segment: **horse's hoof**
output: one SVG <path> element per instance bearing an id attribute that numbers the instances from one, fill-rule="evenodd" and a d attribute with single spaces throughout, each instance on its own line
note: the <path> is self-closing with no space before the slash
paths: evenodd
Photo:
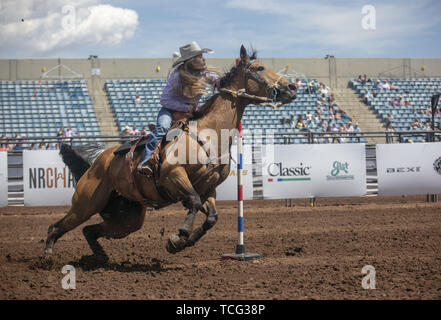
<path id="1" fill-rule="evenodd" d="M 181 238 L 177 235 L 172 235 L 168 240 L 166 247 L 167 251 L 170 253 L 174 254 L 181 251 L 185 248 L 186 240 L 182 238 Z"/>
<path id="2" fill-rule="evenodd" d="M 44 251 L 45 254 L 48 255 L 52 254 L 53 252 L 52 253 L 52 248 L 46 248 Z"/>

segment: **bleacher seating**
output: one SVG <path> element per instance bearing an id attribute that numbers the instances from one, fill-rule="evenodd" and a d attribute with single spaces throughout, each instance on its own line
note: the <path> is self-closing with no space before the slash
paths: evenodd
<path id="1" fill-rule="evenodd" d="M 378 79 L 382 84 L 385 79 L 388 83 L 392 82 L 398 89 L 387 89 L 377 90 L 378 95 L 375 98 L 367 99 L 367 103 L 371 109 L 379 115 L 383 123 L 386 123 L 387 117 L 390 112 L 393 118 L 392 125 L 394 128 L 395 132 L 406 131 L 412 131 L 424 133 L 428 130 L 424 128 L 411 129 L 411 125 L 416 118 L 422 124 L 431 121 L 431 114 L 422 113 L 421 109 L 426 110 L 431 103 L 432 94 L 441 91 L 441 79 L 437 78 L 409 78 L 405 79 L 393 78 L 381 78 L 377 79 L 372 79 L 364 85 L 355 79 L 350 80 L 349 84 L 363 99 L 366 88 L 371 94 Z M 403 101 L 408 100 L 410 104 L 409 106 L 404 105 L 394 106 L 390 103 L 398 96 L 402 96 Z M 412 138 L 415 142 L 425 140 L 425 134 Z M 435 115 L 435 122 L 441 122 L 441 115 Z M 410 136 L 403 139 L 411 139 Z"/>
<path id="2" fill-rule="evenodd" d="M 13 137 L 16 133 L 30 137 L 36 137 L 47 136 L 52 137 L 56 135 L 60 127 L 66 128 L 70 127 L 76 136 L 99 136 L 100 132 L 93 106 L 84 80 L 56 81 L 4 81 L 0 82 L 0 132 L 9 137 Z"/>
<path id="3" fill-rule="evenodd" d="M 156 117 L 161 107 L 160 98 L 162 91 L 166 84 L 166 80 L 106 80 L 105 85 L 109 98 L 111 104 L 115 112 L 119 130 L 122 131 L 126 125 L 130 127 L 135 125 L 139 128 L 146 127 L 150 123 L 156 123 Z M 297 129 L 281 122 L 284 117 L 288 119 L 293 115 L 297 118 L 301 113 L 305 119 L 308 111 L 314 114 L 316 106 L 316 102 L 319 94 L 309 94 L 300 89 L 297 98 L 293 102 L 275 110 L 264 107 L 252 105 L 248 106 L 243 116 L 243 130 L 247 129 L 253 132 L 258 129 L 274 130 L 274 132 L 280 132 L 287 133 L 288 136 L 293 133 L 300 133 L 290 140 L 291 143 L 308 143 L 308 132 Z M 366 142 L 362 136 L 361 138 L 348 138 L 346 142 Z M 309 129 L 314 132 L 323 132 L 319 126 L 316 124 Z M 279 136 L 274 143 L 283 143 L 286 141 L 283 136 Z M 330 114 L 325 106 L 323 116 L 327 121 Z M 134 101 L 136 95 L 139 95 L 142 103 L 136 105 Z M 302 79 L 304 86 L 313 79 Z M 342 122 L 347 123 L 348 119 L 343 119 Z M 204 103 L 204 96 L 200 103 Z M 246 144 L 248 139 L 244 139 Z M 322 142 L 319 138 L 317 142 Z"/>

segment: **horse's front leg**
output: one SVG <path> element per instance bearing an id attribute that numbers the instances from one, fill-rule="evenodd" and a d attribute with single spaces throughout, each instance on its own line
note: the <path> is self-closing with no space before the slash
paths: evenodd
<path id="1" fill-rule="evenodd" d="M 186 246 L 193 246 L 201 237 L 205 235 L 207 231 L 213 227 L 217 223 L 218 217 L 215 205 L 215 190 L 212 195 L 209 196 L 207 200 L 203 205 L 201 211 L 206 215 L 206 219 L 204 223 L 190 234 L 186 243 Z"/>
<path id="2" fill-rule="evenodd" d="M 202 207 L 202 205 L 200 197 L 193 187 L 185 171 L 181 166 L 173 169 L 167 176 L 167 178 L 161 183 L 173 197 L 180 199 L 185 207 L 189 210 L 185 219 L 179 230 L 178 234 L 171 235 L 167 243 L 166 248 L 169 253 L 176 253 L 184 249 L 186 246 L 187 241 L 192 231 L 196 214 Z"/>

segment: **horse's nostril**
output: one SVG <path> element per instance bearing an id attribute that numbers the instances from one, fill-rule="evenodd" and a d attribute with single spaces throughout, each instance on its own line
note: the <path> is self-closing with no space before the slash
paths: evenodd
<path id="1" fill-rule="evenodd" d="M 289 84 L 288 87 L 291 91 L 296 91 L 297 90 L 297 86 L 294 84 Z"/>

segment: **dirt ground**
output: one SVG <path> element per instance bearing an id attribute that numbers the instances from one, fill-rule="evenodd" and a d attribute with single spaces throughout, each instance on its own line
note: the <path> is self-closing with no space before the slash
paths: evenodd
<path id="1" fill-rule="evenodd" d="M 246 262 L 220 259 L 221 254 L 234 252 L 237 240 L 237 208 L 235 202 L 218 202 L 219 222 L 194 246 L 174 255 L 167 253 L 165 245 L 169 235 L 176 233 L 186 214 L 181 205 L 174 205 L 160 210 L 148 212 L 142 229 L 121 240 L 99 239 L 111 260 L 105 265 L 96 263 L 88 257 L 91 252 L 81 232 L 83 225 L 65 235 L 55 244 L 53 256 L 45 257 L 43 251 L 48 226 L 63 217 L 69 207 L 16 207 L 0 208 L 0 299 L 253 299 L 441 299 L 441 202 L 427 204 L 425 196 L 408 197 L 378 197 L 318 199 L 315 207 L 310 207 L 307 199 L 296 199 L 292 208 L 287 208 L 284 201 L 245 201 L 245 243 L 247 252 L 261 254 L 261 259 Z M 76 274 L 76 290 L 64 290 L 60 284 L 65 275 L 61 272 L 64 265 L 74 265 Z M 367 265 L 375 267 L 375 289 L 362 289 L 363 276 L 362 268 Z M 98 223 L 102 218 L 95 216 L 84 225 Z M 196 225 L 202 223 L 203 217 L 201 213 Z"/>

